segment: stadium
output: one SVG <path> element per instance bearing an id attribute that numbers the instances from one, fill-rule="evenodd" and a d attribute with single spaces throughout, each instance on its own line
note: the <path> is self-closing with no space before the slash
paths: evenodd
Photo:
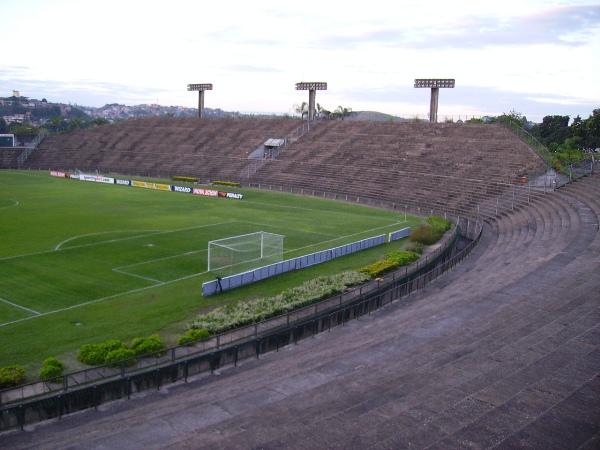
<path id="1" fill-rule="evenodd" d="M 36 397 L 1 403 L 0 442 L 6 448 L 55 448 L 84 446 L 95 448 L 407 448 L 598 448 L 600 438 L 599 359 L 600 180 L 594 158 L 558 172 L 549 167 L 547 155 L 530 139 L 501 124 L 376 122 L 274 119 L 205 119 L 168 117 L 131 119 L 75 133 L 46 137 L 23 159 L 21 151 L 3 150 L 2 169 L 0 177 L 7 186 L 25 178 L 36 195 L 50 191 L 46 200 L 66 221 L 100 192 L 127 198 L 124 208 L 112 197 L 90 208 L 91 222 L 106 214 L 114 215 L 114 233 L 103 236 L 91 226 L 75 239 L 67 233 L 51 252 L 30 248 L 27 254 L 44 253 L 39 268 L 55 265 L 54 255 L 67 248 L 91 249 L 97 244 L 118 241 L 120 246 L 107 250 L 97 267 L 98 285 L 86 303 L 99 298 L 115 299 L 114 277 L 127 276 L 123 290 L 142 298 L 144 288 L 162 289 L 176 281 L 194 282 L 194 302 L 198 296 L 197 259 L 188 243 L 263 232 L 286 236 L 283 254 L 291 258 L 368 238 L 378 229 L 387 234 L 435 215 L 449 219 L 454 227 L 438 250 L 409 278 L 382 277 L 345 300 L 343 294 L 320 312 L 276 319 L 263 329 L 254 323 L 249 332 L 235 330 L 198 356 L 170 354 L 158 363 L 105 381 L 85 371 L 86 382 L 66 381 Z M 2 300 L 23 307 L 2 321 L 2 341 L 16 346 L 21 334 L 52 318 L 59 309 L 71 312 L 76 300 L 88 295 L 81 278 L 79 253 L 72 254 L 69 276 L 75 281 L 56 295 L 65 305 L 29 304 L 36 290 L 59 290 L 51 279 L 44 284 L 35 276 L 17 278 L 29 269 L 27 258 L 17 264 L 19 248 L 14 242 L 0 260 L 21 287 L 12 287 L 4 275 Z M 201 188 L 237 195 L 206 199 L 191 212 L 190 194 L 158 192 L 172 177 L 193 178 Z M 98 183 L 78 183 L 65 178 L 72 174 L 148 183 L 142 189 Z M 143 251 L 163 250 L 147 264 L 136 263 L 140 250 L 120 245 L 140 236 L 160 235 L 161 240 L 144 241 Z M 170 306 L 150 304 L 122 323 L 137 331 L 139 316 L 150 322 Z M 124 224 L 137 216 L 136 204 L 154 205 L 155 231 L 146 223 Z M 14 192 L 0 203 L 4 216 L 26 206 Z M 200 230 L 204 212 L 218 207 L 225 217 Z M 69 200 L 71 186 L 78 185 L 80 202 L 61 210 L 60 199 Z M 259 209 L 258 204 L 273 202 L 282 207 L 237 214 L 235 208 Z M 239 290 L 259 289 L 278 283 L 276 277 Z M 172 215 L 169 227 L 160 223 L 161 214 Z M 48 229 L 58 223 L 48 216 Z M 77 339 L 90 339 L 83 330 Z M 197 310 L 191 299 L 187 311 Z"/>

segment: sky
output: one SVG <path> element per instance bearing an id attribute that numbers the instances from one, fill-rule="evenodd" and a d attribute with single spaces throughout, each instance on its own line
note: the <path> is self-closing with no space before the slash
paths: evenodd
<path id="1" fill-rule="evenodd" d="M 406 117 L 427 117 L 431 90 L 413 88 L 415 78 L 455 78 L 454 89 L 440 89 L 438 116 L 459 118 L 517 112 L 538 123 L 547 115 L 589 116 L 600 104 L 600 3 L 583 0 L 422 1 L 402 0 L 337 1 L 232 0 L 226 1 L 171 0 L 167 2 L 147 0 L 0 0 L 2 56 L 0 60 L 0 97 L 11 97 L 13 89 L 28 98 L 96 107 L 111 103 L 198 107 L 198 93 L 186 91 L 189 83 L 213 83 L 213 90 L 205 93 L 205 107 L 250 113 L 294 114 L 294 105 L 308 100 L 308 91 L 295 91 L 295 83 L 305 81 L 327 82 L 327 90 L 316 92 L 316 102 L 330 111 L 340 106 L 359 111 L 374 111 Z"/>

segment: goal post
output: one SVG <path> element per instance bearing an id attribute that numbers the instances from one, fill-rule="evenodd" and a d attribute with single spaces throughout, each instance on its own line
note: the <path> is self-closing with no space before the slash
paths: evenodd
<path id="1" fill-rule="evenodd" d="M 269 265 L 283 260 L 283 235 L 275 234 L 261 231 L 217 240 L 209 241 L 208 246 L 208 271 L 213 272 L 218 271 L 227 275 L 257 267 L 257 262 L 260 265 Z"/>

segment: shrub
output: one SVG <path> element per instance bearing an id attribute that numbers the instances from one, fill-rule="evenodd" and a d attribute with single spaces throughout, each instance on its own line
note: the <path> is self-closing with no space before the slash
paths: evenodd
<path id="1" fill-rule="evenodd" d="M 78 352 L 77 359 L 84 364 L 95 366 L 105 364 L 106 358 L 109 352 L 127 347 L 124 343 L 118 340 L 111 340 L 98 344 L 86 344 L 81 347 Z"/>
<path id="2" fill-rule="evenodd" d="M 206 329 L 202 328 L 198 329 L 191 328 L 187 330 L 185 335 L 180 337 L 176 345 L 183 345 L 190 344 L 194 342 L 208 338 L 210 336 L 210 332 Z"/>
<path id="3" fill-rule="evenodd" d="M 406 250 L 420 255 L 421 254 L 422 254 L 424 250 L 422 245 L 418 243 L 414 242 L 412 242 L 407 246 Z"/>
<path id="4" fill-rule="evenodd" d="M 193 182 L 198 182 L 199 180 L 200 179 L 196 177 L 180 176 L 173 176 L 170 178 L 174 181 Z"/>
<path id="5" fill-rule="evenodd" d="M 211 333 L 217 333 L 258 322 L 287 312 L 297 308 L 309 305 L 320 300 L 345 291 L 348 287 L 363 283 L 368 280 L 370 276 L 354 271 L 348 271 L 336 275 L 320 277 L 306 282 L 299 286 L 289 289 L 274 297 L 257 299 L 252 301 L 237 303 L 217 308 L 212 311 L 197 318 L 194 322 L 190 323 L 190 328 L 199 329 L 205 328 Z"/>
<path id="6" fill-rule="evenodd" d="M 14 365 L 10 366 L 0 367 L 0 389 L 4 389 L 16 386 L 23 383 L 26 377 L 26 373 L 24 368 L 18 365 Z"/>
<path id="7" fill-rule="evenodd" d="M 440 229 L 444 232 L 450 230 L 452 225 L 450 221 L 444 218 L 437 216 L 430 216 L 427 220 L 428 224 L 429 224 Z"/>
<path id="8" fill-rule="evenodd" d="M 40 369 L 39 374 L 40 378 L 43 379 L 53 378 L 61 376 L 63 371 L 64 367 L 63 363 L 56 358 L 52 357 L 48 358 L 44 361 L 43 367 Z"/>
<path id="9" fill-rule="evenodd" d="M 219 185 L 235 187 L 239 187 L 241 186 L 239 182 L 237 182 L 225 181 L 217 180 L 212 182 L 213 185 Z"/>
<path id="10" fill-rule="evenodd" d="M 417 253 L 405 251 L 401 251 L 399 252 L 392 252 L 386 255 L 385 258 L 387 260 L 397 262 L 399 266 L 406 266 L 411 264 L 420 258 Z"/>
<path id="11" fill-rule="evenodd" d="M 158 335 L 155 334 L 151 336 L 146 338 L 135 338 L 132 343 L 131 347 L 135 354 L 136 355 L 143 355 L 152 353 L 159 352 L 156 357 L 164 356 L 164 352 L 160 352 L 160 351 L 165 349 L 166 347 L 161 339 Z"/>
<path id="12" fill-rule="evenodd" d="M 131 366 L 136 364 L 137 360 L 134 358 L 135 354 L 134 350 L 130 349 L 126 347 L 122 347 L 114 350 L 109 351 L 106 356 L 104 364 L 112 364 L 114 368 L 119 366 L 121 361 L 124 361 L 125 366 Z"/>
<path id="13" fill-rule="evenodd" d="M 412 232 L 410 236 L 410 241 L 425 245 L 431 245 L 435 243 L 442 237 L 443 233 L 441 229 L 434 226 L 428 225 L 422 225 Z"/>
<path id="14" fill-rule="evenodd" d="M 359 269 L 357 271 L 364 274 L 374 278 L 389 272 L 397 268 L 399 265 L 396 261 L 388 260 L 382 260 L 369 265 Z"/>

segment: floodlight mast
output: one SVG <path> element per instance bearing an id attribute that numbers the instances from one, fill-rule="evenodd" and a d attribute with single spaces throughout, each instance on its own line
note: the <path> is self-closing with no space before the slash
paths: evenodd
<path id="1" fill-rule="evenodd" d="M 439 88 L 455 88 L 455 79 L 414 79 L 414 88 L 431 88 L 430 111 L 429 118 L 430 116 L 430 123 L 436 123 L 437 121 L 438 100 L 439 94 Z"/>
<path id="2" fill-rule="evenodd" d="M 188 84 L 187 89 L 189 91 L 199 91 L 198 114 L 199 119 L 204 117 L 204 90 L 213 90 L 213 85 L 209 83 L 205 83 L 203 84 Z"/>
<path id="3" fill-rule="evenodd" d="M 297 90 L 309 90 L 308 118 L 311 122 L 314 118 L 315 104 L 316 90 L 327 90 L 327 82 L 300 82 L 295 84 Z"/>

